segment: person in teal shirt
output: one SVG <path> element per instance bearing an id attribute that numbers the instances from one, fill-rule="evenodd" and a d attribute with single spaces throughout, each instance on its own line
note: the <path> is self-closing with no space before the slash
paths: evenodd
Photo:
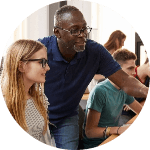
<path id="1" fill-rule="evenodd" d="M 111 81 L 108 79 L 97 84 L 90 94 L 87 102 L 86 111 L 85 121 L 83 127 L 83 148 L 86 149 L 95 147 L 99 145 L 108 137 L 112 134 L 121 134 L 130 126 L 128 125 L 118 126 L 119 118 L 122 112 L 122 111 L 124 104 L 127 104 L 132 110 L 138 114 L 139 114 L 143 106 L 132 97 L 128 95 L 121 89 Z M 136 55 L 128 50 L 126 49 L 121 49 L 117 51 L 113 54 L 113 58 L 120 64 L 123 70 L 127 73 L 132 76 L 134 76 L 135 72 L 135 67 Z"/>

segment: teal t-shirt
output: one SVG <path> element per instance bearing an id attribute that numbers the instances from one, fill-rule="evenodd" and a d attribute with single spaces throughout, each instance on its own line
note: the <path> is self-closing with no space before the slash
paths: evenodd
<path id="1" fill-rule="evenodd" d="M 118 124 L 119 118 L 122 112 L 123 106 L 125 104 L 131 104 L 134 100 L 134 98 L 126 94 L 123 90 L 119 90 L 112 85 L 108 79 L 105 80 L 105 81 L 98 83 L 95 87 L 91 92 L 88 99 L 86 107 L 86 115 L 87 117 L 87 112 L 89 108 L 97 111 L 101 113 L 101 115 L 98 126 L 100 127 L 104 127 L 109 126 L 109 127 L 118 126 Z M 86 116 L 85 119 L 83 130 L 83 141 L 84 147 L 85 149 L 95 147 L 97 146 L 105 140 L 105 138 L 88 138 L 86 137 L 84 129 L 86 124 Z"/>

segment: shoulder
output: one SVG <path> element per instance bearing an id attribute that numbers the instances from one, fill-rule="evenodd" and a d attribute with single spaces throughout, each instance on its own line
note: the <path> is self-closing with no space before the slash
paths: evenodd
<path id="1" fill-rule="evenodd" d="M 50 36 L 48 36 L 43 38 L 39 38 L 38 41 L 39 41 L 45 45 L 46 45 L 51 42 L 53 42 L 56 38 L 56 36 L 54 35 Z"/>
<path id="2" fill-rule="evenodd" d="M 97 84 L 93 89 L 90 94 L 91 97 L 94 97 L 98 99 L 102 97 L 106 97 L 105 96 L 107 90 L 107 86 L 108 82 L 107 84 L 108 81 L 106 80 L 104 81 L 103 81 Z"/>
<path id="3" fill-rule="evenodd" d="M 89 108 L 90 108 L 94 109 L 98 111 L 100 111 L 100 107 L 101 109 L 106 103 L 107 97 L 106 93 L 107 95 L 106 91 L 105 86 L 102 82 L 101 84 L 97 84 L 93 90 L 91 92 L 89 96 L 89 98 L 87 102 L 88 109 Z"/>
<path id="4" fill-rule="evenodd" d="M 92 57 L 97 58 L 98 56 L 99 60 L 100 60 L 104 62 L 104 63 L 109 61 L 114 61 L 114 60 L 111 55 L 105 47 L 99 43 L 98 43 L 95 41 L 88 39 L 86 45 L 85 50 L 86 48 L 86 52 L 91 56 L 90 59 Z"/>
<path id="5" fill-rule="evenodd" d="M 89 49 L 96 50 L 101 49 L 106 50 L 103 45 L 102 46 L 99 42 L 98 44 L 97 42 L 90 39 L 87 39 L 86 48 Z"/>

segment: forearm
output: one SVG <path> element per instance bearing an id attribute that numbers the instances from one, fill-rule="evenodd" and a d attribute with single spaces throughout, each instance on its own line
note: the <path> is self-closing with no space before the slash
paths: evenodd
<path id="1" fill-rule="evenodd" d="M 101 128 L 103 127 L 93 127 L 89 129 L 85 128 L 85 133 L 88 138 L 101 138 L 105 135 L 103 133 L 106 128 L 107 127 Z"/>
<path id="2" fill-rule="evenodd" d="M 129 95 L 136 97 L 141 97 L 146 98 L 146 97 L 148 93 L 148 88 L 135 78 L 131 76 L 130 76 L 121 69 L 115 73 L 107 78 L 109 78 L 109 80 L 110 80 L 119 87 L 123 90 Z"/>
<path id="3" fill-rule="evenodd" d="M 105 134 L 104 136 L 104 132 L 106 128 L 107 127 L 102 128 L 104 127 L 94 127 L 90 129 L 85 129 L 85 133 L 88 138 L 104 138 Z M 110 127 L 110 129 L 109 136 L 113 134 L 119 134 L 118 130 L 119 131 L 118 129 L 121 127 Z"/>
<path id="4" fill-rule="evenodd" d="M 146 98 L 148 93 L 148 87 L 147 87 L 137 80 L 136 78 L 129 76 L 127 80 L 123 83 L 123 88 L 122 89 L 129 95 L 136 97 L 141 97 Z"/>

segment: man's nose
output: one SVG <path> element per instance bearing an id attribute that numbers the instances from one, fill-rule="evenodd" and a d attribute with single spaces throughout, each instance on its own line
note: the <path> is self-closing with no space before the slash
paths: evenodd
<path id="1" fill-rule="evenodd" d="M 82 37 L 86 37 L 87 36 L 87 32 L 86 34 L 84 30 L 80 30 L 80 32 L 79 36 Z"/>
<path id="2" fill-rule="evenodd" d="M 135 76 L 136 74 L 135 69 L 132 73 L 132 76 Z"/>

